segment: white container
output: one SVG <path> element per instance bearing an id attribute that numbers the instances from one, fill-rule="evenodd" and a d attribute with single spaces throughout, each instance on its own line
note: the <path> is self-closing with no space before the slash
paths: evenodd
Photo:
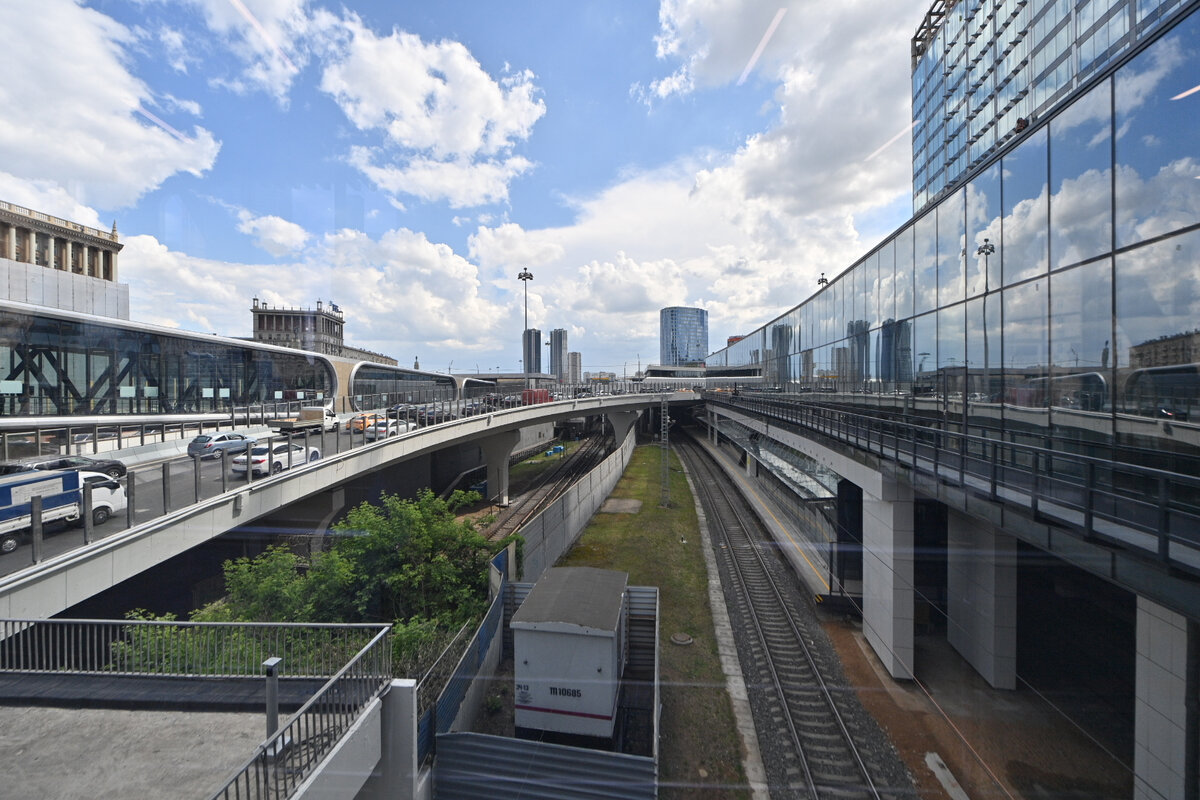
<path id="1" fill-rule="evenodd" d="M 612 737 L 626 648 L 625 635 L 627 573 L 584 567 L 571 567 L 546 570 L 510 622 L 514 639 L 515 723 L 516 727 L 604 738 Z"/>

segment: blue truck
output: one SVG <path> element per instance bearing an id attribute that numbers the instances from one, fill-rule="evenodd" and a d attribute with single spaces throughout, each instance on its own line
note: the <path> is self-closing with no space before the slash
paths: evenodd
<path id="1" fill-rule="evenodd" d="M 11 553 L 17 548 L 21 537 L 30 532 L 33 524 L 32 515 L 32 499 L 38 495 L 42 498 L 42 523 L 62 521 L 74 522 L 80 519 L 82 511 L 82 484 L 84 479 L 79 472 L 31 470 L 0 476 L 0 553 Z"/>

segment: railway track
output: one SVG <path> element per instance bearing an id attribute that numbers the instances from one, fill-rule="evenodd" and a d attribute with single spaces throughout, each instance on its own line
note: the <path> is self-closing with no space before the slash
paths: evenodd
<path id="1" fill-rule="evenodd" d="M 583 444 L 557 467 L 544 473 L 536 484 L 513 502 L 498 517 L 486 534 L 489 540 L 498 540 L 518 530 L 527 522 L 547 507 L 556 499 L 576 480 L 595 466 L 605 456 L 607 436 L 590 436 Z"/>
<path id="2" fill-rule="evenodd" d="M 912 787 L 903 771 L 897 774 L 891 756 L 879 761 L 881 732 L 865 730 L 864 723 L 874 724 L 860 707 L 829 677 L 841 675 L 829 652 L 815 646 L 815 638 L 824 636 L 812 610 L 803 608 L 787 577 L 787 570 L 763 542 L 769 541 L 754 512 L 709 458 L 694 442 L 677 441 L 675 446 L 691 474 L 706 514 L 722 575 L 727 604 L 734 626 L 747 634 L 739 637 L 739 654 L 755 712 L 755 725 L 769 775 L 772 798 L 804 797 L 815 800 L 880 800 L 912 796 Z M 771 559 L 764 558 L 763 549 L 773 554 Z"/>

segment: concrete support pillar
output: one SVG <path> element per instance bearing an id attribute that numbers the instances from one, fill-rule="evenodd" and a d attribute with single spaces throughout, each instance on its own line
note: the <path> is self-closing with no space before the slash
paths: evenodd
<path id="1" fill-rule="evenodd" d="M 894 482 L 885 483 L 882 499 L 863 491 L 863 624 L 866 638 L 892 677 L 911 680 L 914 655 L 914 571 L 913 498 L 911 488 Z"/>
<path id="2" fill-rule="evenodd" d="M 607 412 L 606 415 L 614 430 L 615 441 L 618 446 L 623 443 L 629 431 L 637 420 L 638 412 L 634 411 L 620 411 L 618 412 Z"/>
<path id="3" fill-rule="evenodd" d="M 1187 791 L 1197 780 L 1196 768 L 1197 754 L 1189 751 L 1187 731 L 1194 730 L 1198 722 L 1195 702 L 1197 667 L 1194 654 L 1195 644 L 1189 641 L 1189 626 L 1185 617 L 1140 596 L 1137 600 L 1135 706 L 1134 799 L 1141 800 L 1195 797 Z"/>
<path id="4" fill-rule="evenodd" d="M 5 224 L 4 249 L 0 256 L 10 260 L 15 260 L 15 248 L 17 231 L 15 227 L 11 225 Z"/>
<path id="5" fill-rule="evenodd" d="M 1014 537 L 950 509 L 947 516 L 948 538 L 947 542 L 948 641 L 993 688 L 1016 689 L 1016 673 L 1017 545 Z"/>
<path id="6" fill-rule="evenodd" d="M 418 778 L 419 773 L 417 739 L 417 702 L 416 681 L 411 679 L 393 679 L 388 690 L 383 696 L 381 728 L 381 754 L 377 797 L 399 800 L 409 800 L 417 796 Z"/>
<path id="7" fill-rule="evenodd" d="M 496 502 L 502 506 L 507 506 L 509 502 L 508 490 L 509 486 L 509 459 L 520 438 L 519 430 L 503 431 L 480 441 L 480 446 L 487 464 L 487 487 L 488 499 Z"/>
<path id="8" fill-rule="evenodd" d="M 49 269 L 54 269 L 56 265 L 55 259 L 56 257 L 56 238 L 52 235 L 48 235 L 48 252 L 47 256 L 48 258 L 47 265 Z"/>
<path id="9" fill-rule="evenodd" d="M 35 263 L 35 254 L 34 250 L 35 240 L 35 234 L 31 229 L 25 228 L 18 229 L 19 233 L 22 237 L 22 261 L 25 263 Z"/>
<path id="10" fill-rule="evenodd" d="M 76 249 L 78 245 L 73 241 L 68 239 L 66 242 L 66 249 L 64 255 L 63 269 L 68 272 L 71 272 L 73 265 Z"/>

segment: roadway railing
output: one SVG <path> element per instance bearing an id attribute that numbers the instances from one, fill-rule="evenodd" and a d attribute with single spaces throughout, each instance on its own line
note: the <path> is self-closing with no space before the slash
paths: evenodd
<path id="1" fill-rule="evenodd" d="M 787 395 L 708 392 L 703 396 L 708 403 L 736 410 L 824 442 L 853 446 L 944 484 L 969 490 L 996 502 L 1014 504 L 1038 518 L 1072 529 L 1083 537 L 1125 547 L 1134 546 L 1171 565 L 1196 571 L 1200 534 L 1200 477 L 1033 445 L 965 433 L 919 418 L 874 415 Z"/>
<path id="2" fill-rule="evenodd" d="M 392 679 L 390 627 L 374 626 L 379 632 L 357 653 L 311 698 L 258 747 L 254 755 L 212 796 L 213 800 L 278 800 L 291 796 L 333 749 L 374 700 L 384 693 Z"/>

